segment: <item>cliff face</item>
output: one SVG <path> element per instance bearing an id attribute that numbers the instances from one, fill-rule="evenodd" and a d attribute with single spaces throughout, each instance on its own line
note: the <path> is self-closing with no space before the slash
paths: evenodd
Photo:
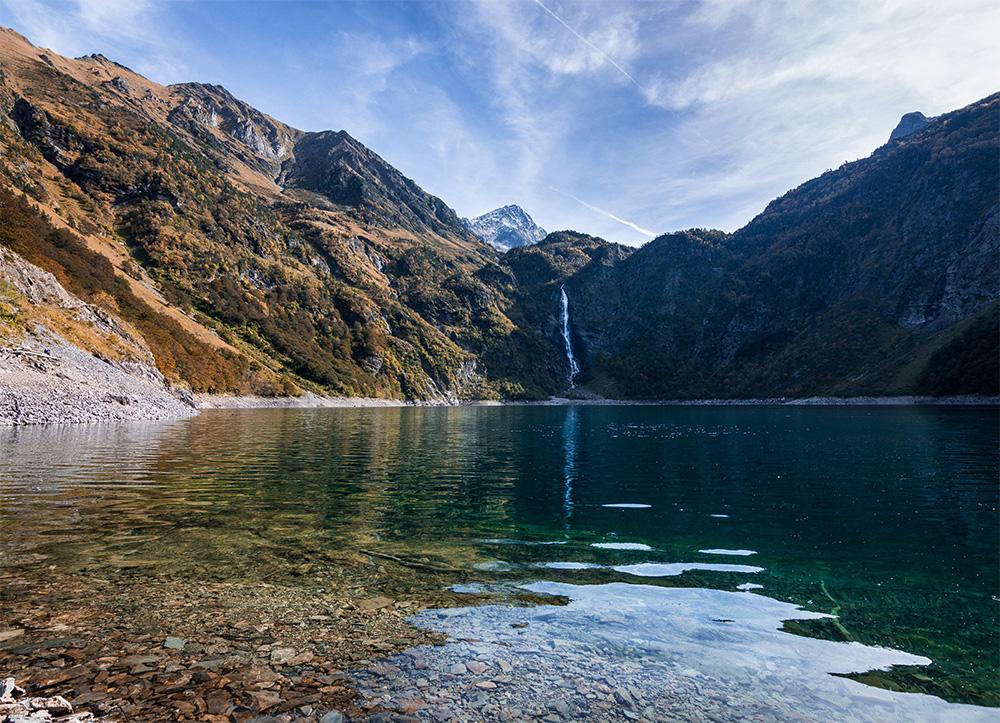
<path id="1" fill-rule="evenodd" d="M 277 395 L 311 392 L 350 396 L 426 399 L 541 397 L 567 390 L 569 376 L 560 327 L 560 288 L 565 287 L 571 309 L 571 336 L 583 369 L 576 382 L 599 394 L 626 397 L 733 397 L 790 395 L 996 392 L 998 266 L 997 95 L 937 119 L 890 142 L 867 158 L 813 179 L 774 202 L 734 235 L 698 229 L 662 236 L 636 251 L 569 231 L 500 254 L 470 230 L 454 212 L 344 131 L 302 132 L 260 112 L 218 86 L 190 83 L 163 87 L 99 55 L 70 60 L 36 47 L 12 31 L 0 31 L 0 187 L 6 229 L 0 244 L 51 275 L 89 307 L 126 325 L 173 388 L 201 392 Z"/>

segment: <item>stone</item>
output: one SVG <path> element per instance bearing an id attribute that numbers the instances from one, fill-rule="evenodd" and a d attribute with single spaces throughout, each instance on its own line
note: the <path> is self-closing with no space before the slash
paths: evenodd
<path id="1" fill-rule="evenodd" d="M 333 710 L 323 715 L 319 720 L 319 723 L 345 723 L 346 719 L 343 713 L 339 711 Z"/>
<path id="2" fill-rule="evenodd" d="M 316 657 L 314 653 L 310 651 L 306 651 L 292 658 L 288 661 L 288 665 L 293 666 L 303 665 L 312 662 Z"/>
<path id="3" fill-rule="evenodd" d="M 229 710 L 231 706 L 231 700 L 227 692 L 220 690 L 209 693 L 205 698 L 207 712 L 213 715 L 225 715 Z"/>
<path id="4" fill-rule="evenodd" d="M 247 693 L 252 699 L 255 707 L 261 711 L 265 711 L 285 701 L 275 692 L 266 690 L 252 690 Z"/>
<path id="5" fill-rule="evenodd" d="M 54 696 L 50 697 L 45 697 L 31 698 L 26 701 L 30 708 L 37 711 L 46 711 L 51 714 L 56 715 L 63 715 L 72 713 L 73 707 L 66 699 L 61 696 Z"/>
<path id="6" fill-rule="evenodd" d="M 358 609 L 365 612 L 373 612 L 393 605 L 394 600 L 390 598 L 381 596 L 378 596 L 362 600 L 357 603 Z"/>
<path id="7" fill-rule="evenodd" d="M 271 649 L 270 656 L 270 662 L 275 665 L 284 665 L 289 664 L 291 660 L 297 656 L 297 651 L 291 648 L 279 648 Z"/>
<path id="8" fill-rule="evenodd" d="M 466 666 L 462 663 L 457 663 L 450 666 L 449 671 L 452 674 L 456 675 L 460 675 L 464 674 L 468 672 Z"/>
<path id="9" fill-rule="evenodd" d="M 20 636 L 24 634 L 24 629 L 8 629 L 6 630 L 0 630 L 0 642 L 4 642 L 15 638 Z"/>
<path id="10" fill-rule="evenodd" d="M 372 671 L 376 674 L 383 677 L 394 677 L 401 671 L 398 667 L 389 663 L 382 662 L 384 663 L 379 663 L 372 667 Z"/>
<path id="11" fill-rule="evenodd" d="M 471 661 L 465 664 L 467 669 L 474 674 L 479 675 L 485 672 L 488 666 L 484 663 L 479 661 Z"/>
<path id="12" fill-rule="evenodd" d="M 176 650 L 184 650 L 186 643 L 184 639 L 177 637 L 167 636 L 163 645 L 164 648 Z"/>
<path id="13" fill-rule="evenodd" d="M 6 701 L 23 696 L 25 694 L 25 690 L 17 685 L 14 677 L 8 677 L 0 680 L 0 701 Z"/>

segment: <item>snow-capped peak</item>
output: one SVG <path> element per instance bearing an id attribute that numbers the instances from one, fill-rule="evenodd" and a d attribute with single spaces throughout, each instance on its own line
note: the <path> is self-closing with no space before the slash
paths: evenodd
<path id="1" fill-rule="evenodd" d="M 483 240 L 501 251 L 538 242 L 546 236 L 546 231 L 535 224 L 531 217 L 519 206 L 511 204 L 471 219 L 462 219 L 468 229 Z"/>

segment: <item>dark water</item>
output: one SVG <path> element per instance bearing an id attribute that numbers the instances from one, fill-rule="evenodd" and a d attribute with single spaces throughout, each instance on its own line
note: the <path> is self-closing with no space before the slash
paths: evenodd
<path id="1" fill-rule="evenodd" d="M 996 408 L 894 407 L 583 407 L 214 411 L 187 421 L 125 425 L 34 428 L 0 431 L 0 552 L 5 558 L 89 570 L 147 564 L 179 575 L 253 578 L 274 562 L 261 553 L 262 540 L 281 543 L 273 554 L 297 563 L 318 549 L 360 546 L 395 555 L 418 555 L 471 571 L 460 582 L 586 584 L 626 583 L 725 591 L 754 589 L 749 593 L 836 617 L 790 615 L 784 628 L 801 636 L 890 648 L 934 662 L 857 676 L 861 681 L 889 689 L 925 692 L 953 702 L 1000 705 L 1000 533 L 998 523 L 998 414 Z M 727 644 L 720 640 L 711 650 L 724 659 Z"/>

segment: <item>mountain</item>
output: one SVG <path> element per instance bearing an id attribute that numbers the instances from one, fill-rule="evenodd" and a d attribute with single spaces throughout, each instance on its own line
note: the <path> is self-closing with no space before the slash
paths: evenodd
<path id="1" fill-rule="evenodd" d="M 631 398 L 997 393 L 998 325 L 998 95 L 936 118 L 859 159 L 790 190 L 735 234 L 697 229 L 662 235 L 637 250 L 567 230 L 545 235 L 519 207 L 508 206 L 468 222 L 345 131 L 302 132 L 260 111 L 215 84 L 160 85 L 98 54 L 71 60 L 36 46 L 11 30 L 0 30 L 0 343 L 22 351 L 0 355 L 0 419 L 44 419 L 45 378 L 72 409 L 101 406 L 103 419 L 127 416 L 139 407 L 166 409 L 199 393 L 282 395 L 317 394 L 439 401 L 547 397 L 570 387 L 562 328 L 562 291 L 568 298 L 570 336 L 581 370 L 575 379 L 579 393 Z"/>
<path id="2" fill-rule="evenodd" d="M 476 354 L 490 336 L 510 326 L 493 291 L 477 279 L 476 272 L 496 263 L 496 252 L 470 233 L 446 203 L 427 193 L 346 132 L 305 133 L 263 114 L 218 86 L 190 83 L 163 87 L 98 54 L 73 60 L 36 47 L 13 31 L 0 31 L 0 145 L 0 180 L 17 195 L 31 200 L 27 212 L 39 217 L 26 226 L 42 237 L 10 239 L 10 248 L 63 281 L 71 293 L 129 323 L 142 316 L 147 340 L 169 384 L 197 392 L 262 393 L 318 393 L 425 399 L 496 395 L 476 369 Z M 66 229 L 75 254 L 60 254 L 43 228 Z M 111 264 L 102 288 L 88 286 L 87 268 Z M 118 288 L 129 290 L 142 304 L 138 308 L 115 295 Z"/>
<path id="3" fill-rule="evenodd" d="M 508 205 L 471 219 L 463 219 L 467 228 L 478 237 L 499 250 L 504 251 L 539 242 L 546 236 L 545 230 L 536 225 L 532 219 L 523 209 L 516 205 Z"/>
<path id="4" fill-rule="evenodd" d="M 933 120 L 923 131 L 899 138 L 865 158 L 813 179 L 775 200 L 745 227 L 732 234 L 698 230 L 660 236 L 614 266 L 607 278 L 591 279 L 575 274 L 565 280 L 584 372 L 580 381 L 609 396 L 658 397 L 767 397 L 776 396 L 998 393 L 1000 276 L 1000 222 L 997 119 L 999 94 Z"/>

